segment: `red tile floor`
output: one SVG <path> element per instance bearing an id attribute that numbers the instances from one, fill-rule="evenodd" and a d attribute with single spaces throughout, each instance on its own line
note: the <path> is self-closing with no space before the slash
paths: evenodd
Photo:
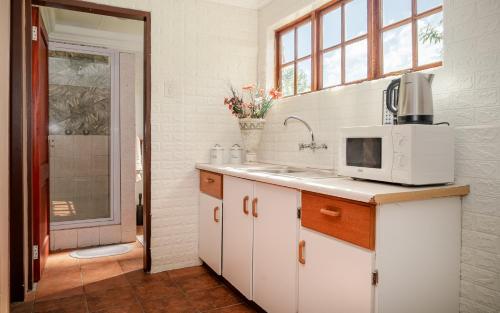
<path id="1" fill-rule="evenodd" d="M 89 313 L 93 312 L 106 313 L 113 313 L 212 312 L 236 313 L 251 312 L 257 312 L 244 298 L 228 287 L 215 275 L 203 266 L 175 270 L 149 275 L 142 272 L 142 246 L 136 242 L 132 251 L 123 255 L 83 260 L 74 259 L 69 256 L 69 251 L 52 253 L 47 262 L 46 269 L 36 291 L 29 294 L 26 302 L 12 305 L 11 312 L 16 313 L 38 312 L 63 313 Z"/>

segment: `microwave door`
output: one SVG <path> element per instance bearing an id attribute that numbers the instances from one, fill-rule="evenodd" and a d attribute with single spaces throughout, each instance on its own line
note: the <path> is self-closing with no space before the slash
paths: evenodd
<path id="1" fill-rule="evenodd" d="M 384 135 L 376 136 L 367 137 L 345 137 L 344 142 L 343 169 L 342 174 L 352 177 L 373 180 L 388 181 L 392 181 L 391 167 L 393 154 L 392 151 L 392 137 Z"/>
<path id="2" fill-rule="evenodd" d="M 364 168 L 369 168 L 382 169 L 382 138 L 348 138 L 346 144 L 346 162 L 348 166 L 352 166 Z"/>

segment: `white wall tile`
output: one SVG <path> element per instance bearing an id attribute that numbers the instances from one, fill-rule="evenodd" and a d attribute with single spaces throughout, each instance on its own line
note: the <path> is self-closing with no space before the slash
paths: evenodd
<path id="1" fill-rule="evenodd" d="M 77 247 L 78 241 L 78 234 L 76 229 L 72 229 L 68 230 L 63 230 L 51 231 L 51 238 L 54 242 L 54 250 L 58 250 L 71 249 Z"/>
<path id="2" fill-rule="evenodd" d="M 99 244 L 102 245 L 107 245 L 121 242 L 122 233 L 121 232 L 121 225 L 111 225 L 109 226 L 102 226 L 98 228 L 99 230 Z"/>
<path id="3" fill-rule="evenodd" d="M 78 248 L 94 246 L 98 246 L 100 242 L 99 237 L 99 231 L 95 228 L 79 228 L 81 229 L 77 229 L 78 243 L 77 241 Z"/>

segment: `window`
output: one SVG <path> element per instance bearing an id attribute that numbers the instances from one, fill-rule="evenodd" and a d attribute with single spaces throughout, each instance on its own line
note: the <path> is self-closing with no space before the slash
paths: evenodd
<path id="1" fill-rule="evenodd" d="M 335 0 L 295 22 L 276 31 L 277 48 L 276 61 L 276 85 L 281 88 L 284 96 L 290 96 L 316 90 L 378 78 L 408 70 L 419 70 L 441 65 L 442 55 L 442 0 Z"/>
<path id="2" fill-rule="evenodd" d="M 330 87 L 352 82 L 366 79 L 368 74 L 368 48 L 367 41 L 368 27 L 367 0 L 352 0 L 354 1 L 343 2 L 338 5 L 328 8 L 320 13 L 320 23 L 321 27 L 320 32 L 320 66 L 322 74 L 320 78 L 320 88 Z"/>
<path id="3" fill-rule="evenodd" d="M 382 6 L 381 31 L 382 43 L 381 47 L 382 53 L 382 66 L 384 74 L 397 72 L 402 70 L 413 69 L 417 69 L 431 66 L 440 65 L 442 57 L 442 0 L 382 0 Z"/>
<path id="4" fill-rule="evenodd" d="M 279 50 L 279 60 L 278 73 L 280 78 L 279 85 L 284 96 L 289 96 L 308 92 L 312 90 L 312 79 L 313 75 L 312 56 L 312 22 L 308 19 L 293 26 L 278 34 Z"/>

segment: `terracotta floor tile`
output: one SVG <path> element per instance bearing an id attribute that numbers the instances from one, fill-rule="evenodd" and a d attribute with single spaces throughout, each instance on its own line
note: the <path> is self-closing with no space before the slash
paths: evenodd
<path id="1" fill-rule="evenodd" d="M 28 302 L 22 302 L 12 303 L 10 306 L 10 313 L 29 313 L 33 312 L 33 309 L 34 303 L 30 301 Z"/>
<path id="2" fill-rule="evenodd" d="M 133 307 L 134 305 L 138 306 L 138 301 L 136 299 L 134 294 L 134 290 L 130 287 L 123 287 L 121 288 L 110 289 L 102 291 L 98 291 L 86 294 L 87 305 L 90 312 L 97 312 L 101 310 L 114 308 L 117 307 Z"/>
<path id="3" fill-rule="evenodd" d="M 81 270 L 82 268 L 82 275 L 84 284 L 88 284 L 101 281 L 107 279 L 117 277 L 123 274 L 121 267 L 117 261 L 106 263 L 98 263 L 82 265 Z"/>
<path id="4" fill-rule="evenodd" d="M 50 268 L 42 278 L 39 284 L 34 305 L 24 304 L 13 308 L 13 313 L 30 313 L 32 307 L 36 313 L 125 313 L 200 312 L 232 312 L 239 313 L 257 311 L 242 302 L 246 301 L 238 294 L 225 286 L 217 275 L 204 266 L 198 266 L 152 274 L 145 274 L 142 270 L 142 246 L 134 245 L 134 251 L 119 256 L 82 260 L 76 260 L 69 257 L 68 252 L 63 252 L 51 255 L 48 262 Z"/>
<path id="5" fill-rule="evenodd" d="M 228 288 L 224 286 L 220 286 L 212 289 L 207 289 L 199 291 L 195 291 L 187 294 L 188 299 L 198 310 L 203 311 L 207 311 L 228 306 L 238 304 L 245 301 L 237 294 Z"/>
<path id="6" fill-rule="evenodd" d="M 35 302 L 34 308 L 34 312 L 39 313 L 87 313 L 85 299 L 83 295 L 78 295 L 80 296 L 76 296 L 60 299 L 50 300 L 38 302 L 39 301 Z"/>
<path id="7" fill-rule="evenodd" d="M 50 254 L 45 267 L 44 274 L 54 271 L 59 273 L 68 270 L 72 270 L 79 269 L 80 265 L 78 259 L 73 258 L 69 256 L 69 252 L 55 252 Z"/>
<path id="8" fill-rule="evenodd" d="M 171 279 L 176 280 L 188 277 L 195 276 L 202 274 L 205 274 L 209 272 L 205 267 L 201 266 L 195 266 L 193 267 L 189 267 L 180 269 L 172 270 L 171 270 L 167 272 Z"/>
<path id="9" fill-rule="evenodd" d="M 82 281 L 81 275 L 80 271 L 70 270 L 72 271 L 60 272 L 56 272 L 43 276 L 38 285 L 36 293 L 36 300 L 43 300 L 63 298 L 83 294 Z"/>
<path id="10" fill-rule="evenodd" d="M 158 299 L 153 301 L 149 301 L 145 303 L 142 303 L 143 307 L 145 313 L 191 313 L 198 312 L 196 308 L 193 307 L 183 294 L 179 296 L 170 298 Z"/>
<path id="11" fill-rule="evenodd" d="M 126 278 L 122 275 L 112 277 L 99 280 L 86 284 L 84 284 L 84 289 L 85 293 L 90 293 L 100 291 L 104 291 L 110 289 L 125 287 L 129 287 L 130 285 Z"/>
<path id="12" fill-rule="evenodd" d="M 137 303 L 134 303 L 130 304 L 124 304 L 114 307 L 104 309 L 96 312 L 97 313 L 144 313 L 144 312 L 141 306 Z"/>
<path id="13" fill-rule="evenodd" d="M 197 275 L 189 276 L 181 278 L 175 280 L 176 284 L 185 292 L 189 292 L 207 289 L 213 288 L 222 285 L 221 281 L 214 275 L 210 273 L 204 273 Z"/>
<path id="14" fill-rule="evenodd" d="M 140 258 L 133 258 L 131 259 L 127 259 L 118 261 L 120 265 L 122 270 L 124 273 L 131 272 L 135 271 L 140 270 L 142 271 L 143 267 L 143 260 Z"/>
<path id="15" fill-rule="evenodd" d="M 159 299 L 165 299 L 170 298 L 181 297 L 183 294 L 179 287 L 174 284 L 170 282 L 160 281 L 155 282 L 151 282 L 142 284 L 134 287 L 137 296 L 142 304 Z"/>
<path id="16" fill-rule="evenodd" d="M 164 276 L 159 274 L 151 274 L 145 273 L 141 268 L 140 270 L 136 270 L 131 272 L 125 273 L 124 274 L 129 283 L 133 286 L 135 286 L 148 283 L 155 282 L 165 281 Z M 168 276 L 166 281 L 169 281 Z"/>
<path id="17" fill-rule="evenodd" d="M 210 311 L 210 313 L 254 313 L 261 312 L 246 304 L 237 304 L 239 305 L 230 306 Z"/>

